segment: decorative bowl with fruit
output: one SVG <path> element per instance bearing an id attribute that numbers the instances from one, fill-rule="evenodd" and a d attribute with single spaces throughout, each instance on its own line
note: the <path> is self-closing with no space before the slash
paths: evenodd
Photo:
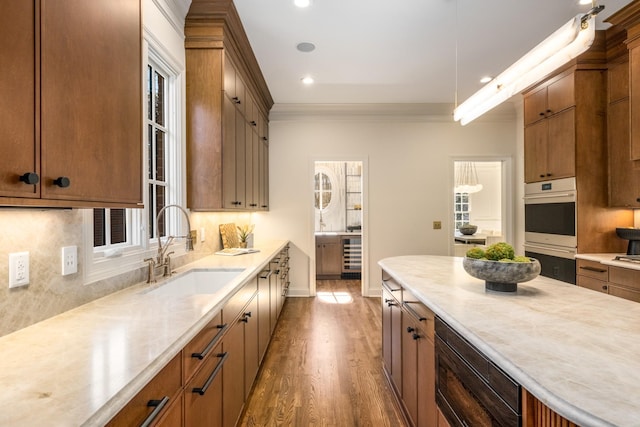
<path id="1" fill-rule="evenodd" d="M 465 258 L 463 260 L 463 267 L 467 273 L 474 277 L 485 281 L 485 290 L 504 292 L 513 292 L 517 291 L 517 284 L 531 280 L 540 275 L 541 267 L 538 259 L 522 256 L 515 256 L 514 248 L 510 245 L 504 242 L 500 242 L 489 246 L 485 250 L 479 247 L 475 247 L 467 251 Z"/>

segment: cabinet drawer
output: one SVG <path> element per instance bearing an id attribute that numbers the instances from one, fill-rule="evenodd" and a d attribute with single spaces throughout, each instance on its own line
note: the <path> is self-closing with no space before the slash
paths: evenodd
<path id="1" fill-rule="evenodd" d="M 410 291 L 403 289 L 402 295 L 403 302 L 403 306 L 408 313 L 414 318 L 414 320 L 420 324 L 426 336 L 429 340 L 433 341 L 435 333 L 434 328 L 435 317 L 434 313 L 416 298 Z"/>
<path id="2" fill-rule="evenodd" d="M 245 307 L 257 291 L 257 278 L 253 278 L 237 291 L 224 307 L 222 311 L 222 323 L 226 323 L 230 324 L 239 315 L 241 310 Z"/>
<path id="3" fill-rule="evenodd" d="M 640 290 L 632 289 L 626 287 L 618 286 L 615 284 L 609 284 L 608 288 L 609 294 L 615 296 L 636 302 L 640 302 Z"/>
<path id="4" fill-rule="evenodd" d="M 222 324 L 222 317 L 220 312 L 184 347 L 183 354 L 183 362 L 184 382 L 186 383 L 191 377 L 213 353 L 213 349 L 219 341 L 229 326 Z"/>
<path id="5" fill-rule="evenodd" d="M 581 276 L 585 276 L 603 281 L 609 281 L 609 267 L 597 261 L 586 260 L 582 259 L 577 259 L 577 269 L 576 274 Z"/>
<path id="6" fill-rule="evenodd" d="M 587 276 L 577 275 L 577 284 L 578 286 L 586 288 L 604 293 L 608 293 L 608 282 L 601 280 L 596 279 Z"/>
<path id="7" fill-rule="evenodd" d="M 181 359 L 182 353 L 178 353 L 136 396 L 130 400 L 128 404 L 107 424 L 107 426 L 140 425 L 151 415 L 156 407 L 148 405 L 152 400 L 158 403 L 164 399 L 163 406 L 163 410 L 159 411 L 156 419 L 159 419 L 165 415 L 168 409 L 174 408 L 174 400 L 180 397 L 179 391 L 182 385 L 181 365 L 182 361 Z"/>
<path id="8" fill-rule="evenodd" d="M 637 270 L 611 266 L 609 269 L 609 282 L 621 285 L 628 288 L 633 289 L 640 291 L 640 270 Z"/>
<path id="9" fill-rule="evenodd" d="M 391 295 L 395 298 L 397 302 L 402 303 L 402 292 L 403 288 L 392 278 L 383 273 L 382 287 L 388 291 L 390 295 Z"/>

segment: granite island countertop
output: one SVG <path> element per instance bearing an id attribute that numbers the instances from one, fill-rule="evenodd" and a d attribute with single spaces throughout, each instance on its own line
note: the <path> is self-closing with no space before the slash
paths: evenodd
<path id="1" fill-rule="evenodd" d="M 397 281 L 411 291 L 436 314 L 461 334 L 543 403 L 564 417 L 584 427 L 597 426 L 640 426 L 640 304 L 540 276 L 532 281 L 519 284 L 517 293 L 507 294 L 485 291 L 484 282 L 467 275 L 462 266 L 462 258 L 439 256 L 403 256 L 380 260 L 379 265 Z"/>
<path id="2" fill-rule="evenodd" d="M 184 296 L 166 296 L 148 291 L 166 284 L 166 279 L 154 284 L 140 283 L 0 338 L 0 426 L 102 426 L 109 420 L 193 338 L 218 312 L 235 292 L 267 266 L 270 260 L 287 245 L 288 241 L 271 241 L 256 245 L 260 252 L 237 256 L 208 256 L 178 269 L 175 277 L 197 268 L 244 268 L 245 270 L 216 293 Z"/>

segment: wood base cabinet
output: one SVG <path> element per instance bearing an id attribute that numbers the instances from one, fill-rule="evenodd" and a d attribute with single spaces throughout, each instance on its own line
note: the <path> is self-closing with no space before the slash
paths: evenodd
<path id="1" fill-rule="evenodd" d="M 271 287 L 273 275 L 260 274 L 263 278 L 253 277 L 229 299 L 223 308 L 209 322 L 107 425 L 113 427 L 141 425 L 146 419 L 150 426 L 229 427 L 235 426 L 242 412 L 246 400 L 251 390 L 279 314 L 276 306 L 271 307 L 271 301 L 276 301 L 275 289 Z M 275 257 L 270 264 L 288 267 L 288 246 Z"/>
<path id="2" fill-rule="evenodd" d="M 196 375 L 186 384 L 184 395 L 184 404 L 185 408 L 184 427 L 197 427 L 201 426 L 220 427 L 224 424 L 222 424 L 222 370 L 229 354 L 222 351 L 222 342 L 213 349 L 212 356 L 208 358 Z"/>
<path id="3" fill-rule="evenodd" d="M 341 278 L 342 270 L 342 263 L 343 249 L 341 237 L 337 235 L 333 236 L 316 236 L 316 278 L 321 279 L 337 279 Z"/>
<path id="4" fill-rule="evenodd" d="M 404 413 L 405 418 L 412 427 L 428 427 L 435 426 L 437 422 L 437 409 L 435 397 L 435 377 L 434 314 L 411 293 L 383 272 L 382 292 L 382 334 L 383 368 Z"/>
<path id="5" fill-rule="evenodd" d="M 636 302 L 640 302 L 640 271 L 633 269 L 615 266 L 610 266 L 602 264 L 596 261 L 577 259 L 577 285 L 600 292 Z"/>
<path id="6" fill-rule="evenodd" d="M 108 423 L 106 427 L 136 426 L 145 424 L 150 425 L 171 427 L 182 424 L 183 393 L 181 384 L 182 380 L 181 373 L 182 353 L 178 353 L 118 414 Z"/>
<path id="7" fill-rule="evenodd" d="M 402 401 L 410 419 L 415 427 L 426 427 L 435 426 L 437 419 L 435 393 L 435 374 L 434 370 L 435 362 L 434 329 L 435 316 L 429 309 L 417 300 L 406 288 L 403 292 L 402 329 Z"/>

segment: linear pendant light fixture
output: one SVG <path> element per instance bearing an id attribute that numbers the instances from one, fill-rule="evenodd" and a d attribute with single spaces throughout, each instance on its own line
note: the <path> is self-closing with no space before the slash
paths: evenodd
<path id="1" fill-rule="evenodd" d="M 596 6 L 584 14 L 579 14 L 556 31 L 465 101 L 454 109 L 454 120 L 465 125 L 541 79 L 572 59 L 589 49 L 595 37 L 595 17 L 605 6 Z"/>

